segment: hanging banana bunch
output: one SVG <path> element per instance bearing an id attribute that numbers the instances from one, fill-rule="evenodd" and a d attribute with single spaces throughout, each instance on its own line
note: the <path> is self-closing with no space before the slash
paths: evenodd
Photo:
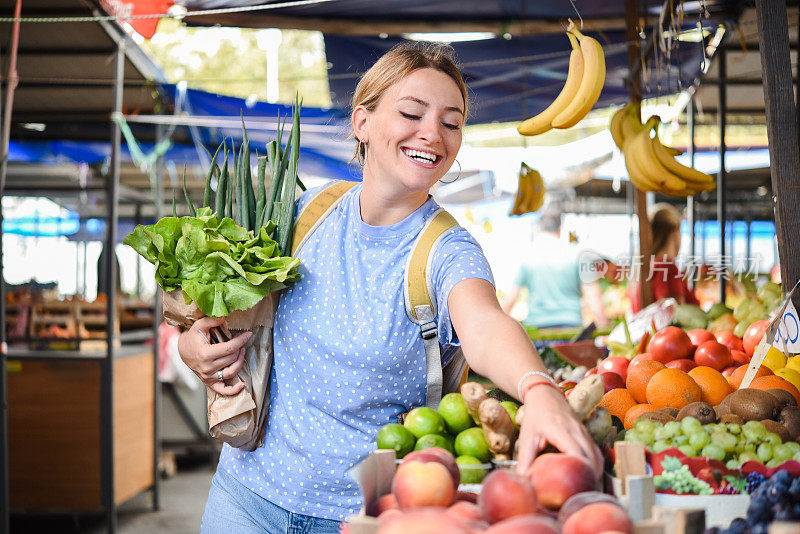
<path id="1" fill-rule="evenodd" d="M 523 162 L 520 167 L 518 178 L 518 190 L 512 207 L 509 215 L 521 215 L 539 210 L 542 207 L 546 190 L 541 174 L 537 171 L 531 168 Z"/>
<path id="2" fill-rule="evenodd" d="M 554 101 L 541 113 L 519 124 L 518 129 L 520 134 L 530 136 L 544 133 L 554 128 L 564 129 L 572 127 L 585 117 L 597 101 L 604 85 L 606 70 L 603 49 L 596 39 L 583 35 L 570 19 L 567 31 L 567 36 L 572 46 L 567 77 L 564 87 Z"/>
<path id="3" fill-rule="evenodd" d="M 639 101 L 635 101 L 628 104 L 619 110 L 612 116 L 609 128 L 615 143 L 622 150 L 630 180 L 640 190 L 657 192 L 671 196 L 686 197 L 701 191 L 713 190 L 716 186 L 713 177 L 677 162 L 675 158 L 681 151 L 665 145 L 660 140 L 657 130 L 661 122 L 659 117 L 653 116 L 644 125 L 640 119 L 641 110 Z"/>

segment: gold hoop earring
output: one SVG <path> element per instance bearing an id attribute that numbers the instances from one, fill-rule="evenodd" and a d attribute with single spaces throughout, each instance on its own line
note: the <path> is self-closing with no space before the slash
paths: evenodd
<path id="1" fill-rule="evenodd" d="M 455 178 L 449 181 L 445 181 L 440 179 L 439 182 L 443 184 L 449 184 L 454 182 L 460 177 L 461 171 L 462 171 L 461 166 L 457 159 L 453 161 L 457 164 L 458 164 L 459 169 L 457 174 Z"/>

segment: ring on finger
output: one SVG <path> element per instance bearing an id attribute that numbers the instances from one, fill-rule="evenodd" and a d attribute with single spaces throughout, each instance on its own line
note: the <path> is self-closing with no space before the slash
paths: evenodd
<path id="1" fill-rule="evenodd" d="M 224 380 L 223 376 L 223 372 L 222 370 L 218 370 L 217 373 L 217 377 L 218 381 L 222 381 Z"/>

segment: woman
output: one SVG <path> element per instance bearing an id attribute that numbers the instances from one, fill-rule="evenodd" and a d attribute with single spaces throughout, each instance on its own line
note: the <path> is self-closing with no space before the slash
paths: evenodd
<path id="1" fill-rule="evenodd" d="M 326 217 L 300 251 L 302 280 L 283 294 L 276 315 L 274 331 L 275 362 L 271 378 L 271 403 L 265 443 L 253 453 L 224 447 L 206 507 L 201 531 L 286 532 L 295 525 L 319 533 L 338 532 L 338 523 L 362 505 L 358 488 L 346 471 L 373 450 L 378 429 L 412 407 L 426 404 L 425 352 L 418 327 L 405 316 L 402 281 L 408 253 L 425 220 L 439 208 L 429 195 L 430 188 L 449 170 L 459 150 L 467 111 L 467 89 L 445 46 L 394 49 L 381 57 L 359 82 L 354 95 L 351 117 L 359 161 L 363 161 L 363 183 L 352 188 L 333 212 Z M 446 234 L 432 255 L 440 341 L 444 344 L 461 344 L 471 368 L 537 409 L 526 410 L 521 432 L 519 466 L 523 471 L 546 442 L 590 460 L 599 473 L 603 458 L 557 388 L 547 387 L 546 370 L 522 328 L 499 308 L 489 267 L 478 244 L 459 227 Z M 203 318 L 180 338 L 180 355 L 207 385 L 220 392 L 236 393 L 242 386 L 225 387 L 215 376 L 233 377 L 241 366 L 241 350 L 247 334 L 220 345 L 209 345 L 208 328 L 221 321 Z M 298 210 L 307 202 L 308 194 L 298 200 Z"/>
<path id="2" fill-rule="evenodd" d="M 654 300 L 670 297 L 675 298 L 679 304 L 700 304 L 692 290 L 688 288 L 685 277 L 676 264 L 675 259 L 679 254 L 681 243 L 681 217 L 677 209 L 668 204 L 658 204 L 653 207 L 650 223 L 651 227 L 654 252 L 651 259 L 650 272 L 650 281 Z M 639 284 L 631 284 L 630 295 L 633 313 L 638 312 L 641 308 Z"/>

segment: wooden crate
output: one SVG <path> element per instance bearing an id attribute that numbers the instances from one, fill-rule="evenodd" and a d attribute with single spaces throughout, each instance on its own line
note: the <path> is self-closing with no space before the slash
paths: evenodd
<path id="1" fill-rule="evenodd" d="M 9 360 L 8 388 L 9 466 L 10 507 L 15 511 L 82 511 L 101 510 L 100 389 L 101 361 L 92 359 L 47 359 Z M 115 500 L 118 504 L 152 486 L 154 454 L 153 431 L 153 355 L 151 351 L 115 359 L 113 376 L 114 468 Z"/>

